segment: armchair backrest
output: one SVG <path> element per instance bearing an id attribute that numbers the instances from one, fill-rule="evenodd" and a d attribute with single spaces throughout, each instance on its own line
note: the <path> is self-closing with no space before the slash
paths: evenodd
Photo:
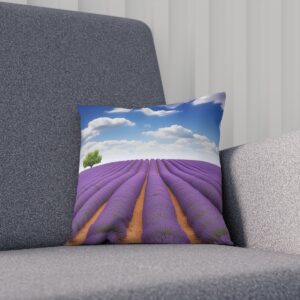
<path id="1" fill-rule="evenodd" d="M 250 144 L 226 150 L 221 152 L 221 160 L 223 176 L 224 206 L 225 217 L 233 240 L 237 246 L 260 248 L 291 253 L 300 254 L 300 130 L 277 138 L 269 139 L 265 142 Z"/>
<path id="2" fill-rule="evenodd" d="M 0 249 L 5 249 L 56 245 L 63 244 L 69 237 L 79 160 L 80 132 L 76 104 L 96 104 L 132 107 L 164 103 L 164 95 L 152 36 L 148 27 L 142 22 L 128 19 L 20 5 L 0 3 L 0 168 Z"/>

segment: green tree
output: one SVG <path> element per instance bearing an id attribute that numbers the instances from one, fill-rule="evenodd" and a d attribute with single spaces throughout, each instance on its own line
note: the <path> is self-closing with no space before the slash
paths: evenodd
<path id="1" fill-rule="evenodd" d="M 95 151 L 88 153 L 83 162 L 83 166 L 84 168 L 88 167 L 88 166 L 92 168 L 93 166 L 94 165 L 100 163 L 102 159 L 102 156 L 100 155 L 98 150 L 95 150 Z"/>

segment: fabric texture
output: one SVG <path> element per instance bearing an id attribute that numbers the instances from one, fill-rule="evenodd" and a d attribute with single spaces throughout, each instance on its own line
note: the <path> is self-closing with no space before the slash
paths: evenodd
<path id="1" fill-rule="evenodd" d="M 225 101 L 225 93 L 219 93 L 177 104 L 153 106 L 136 109 L 89 105 L 79 106 L 81 122 L 81 134 L 80 171 L 72 224 L 72 240 L 68 245 L 112 243 L 204 243 L 232 245 L 228 231 L 222 215 L 221 171 L 218 148 L 220 136 L 220 127 Z"/>
<path id="2" fill-rule="evenodd" d="M 224 207 L 224 214 L 232 238 L 235 244 L 240 246 L 260 248 L 291 253 L 300 254 L 300 237 L 299 233 L 300 223 L 300 131 L 269 139 L 264 142 L 249 144 L 220 152 L 223 175 Z"/>
<path id="3" fill-rule="evenodd" d="M 76 190 L 80 141 L 80 132 L 78 128 L 77 103 L 87 104 L 116 105 L 131 107 L 139 107 L 152 104 L 164 104 L 164 96 L 153 42 L 150 30 L 146 25 L 138 21 L 112 17 L 19 5 L 0 3 L 0 161 L 0 249 L 61 245 L 69 238 Z"/>
<path id="4" fill-rule="evenodd" d="M 0 253 L 0 267 L 2 271 L 0 283 L 1 299 L 11 300 L 82 299 L 88 300 L 97 299 L 167 299 L 176 299 L 180 300 L 189 299 L 215 300 L 224 299 L 261 299 L 292 300 L 299 299 L 300 293 L 300 260 L 298 255 L 288 255 L 252 249 L 245 249 L 228 246 L 204 245 L 102 245 L 95 246 L 61 247 L 6 251 Z"/>

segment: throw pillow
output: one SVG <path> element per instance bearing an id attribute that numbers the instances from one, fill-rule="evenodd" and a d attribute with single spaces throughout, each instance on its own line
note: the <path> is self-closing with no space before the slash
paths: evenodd
<path id="1" fill-rule="evenodd" d="M 220 136 L 220 124 L 224 110 L 225 93 L 218 93 L 182 103 L 170 105 L 164 105 L 133 109 L 102 106 L 79 106 L 82 139 L 77 196 L 75 204 L 72 228 L 72 238 L 68 245 L 114 243 L 206 243 L 232 245 L 230 237 L 222 215 L 222 202 L 221 173 L 218 148 Z"/>

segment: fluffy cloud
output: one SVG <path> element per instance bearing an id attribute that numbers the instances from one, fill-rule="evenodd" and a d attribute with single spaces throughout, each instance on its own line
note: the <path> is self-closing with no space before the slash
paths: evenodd
<path id="1" fill-rule="evenodd" d="M 185 145 L 186 145 L 195 149 L 198 148 L 202 148 L 200 149 L 215 153 L 218 151 L 218 147 L 215 143 L 211 141 L 205 136 L 197 134 L 193 134 L 193 138 L 191 139 L 184 138 L 180 138 L 176 140 L 176 143 L 184 146 Z"/>
<path id="2" fill-rule="evenodd" d="M 93 120 L 88 123 L 88 127 L 82 130 L 81 135 L 82 133 L 82 142 L 86 142 L 92 138 L 100 134 L 100 131 L 105 128 L 110 128 L 126 126 L 133 126 L 136 124 L 124 118 L 112 118 L 102 117 Z"/>
<path id="3" fill-rule="evenodd" d="M 181 103 L 169 104 L 167 105 L 169 109 L 174 109 L 183 104 L 183 102 L 179 102 Z"/>
<path id="4" fill-rule="evenodd" d="M 180 125 L 171 125 L 173 126 L 159 128 L 158 130 L 154 131 L 144 131 L 143 134 L 149 136 L 161 139 L 176 139 L 176 144 L 185 146 L 192 145 L 196 147 L 200 147 L 210 151 L 217 151 L 218 149 L 217 145 L 213 142 L 209 140 L 206 136 L 194 133 L 189 129 L 185 128 Z"/>
<path id="5" fill-rule="evenodd" d="M 132 110 L 134 109 L 118 108 L 115 108 L 106 112 L 108 113 L 127 113 L 132 111 L 139 112 L 140 112 L 147 116 L 158 116 L 158 117 L 170 115 L 179 112 L 176 110 L 158 110 L 156 111 L 149 108 L 144 108 L 138 109 Z"/>
<path id="6" fill-rule="evenodd" d="M 102 156 L 102 160 L 101 164 L 117 161 L 141 159 L 183 159 L 200 160 L 210 162 L 220 166 L 218 156 L 215 151 L 219 150 L 218 149 L 215 144 L 209 141 L 207 138 L 203 144 L 202 138 L 193 137 L 195 138 L 180 138 L 171 143 L 160 143 L 157 141 L 124 140 L 110 140 L 98 142 L 94 142 L 90 141 L 83 145 L 80 156 L 80 172 L 83 171 L 83 160 L 88 153 L 95 150 L 99 150 Z"/>
<path id="7" fill-rule="evenodd" d="M 131 111 L 131 109 L 123 108 L 115 108 L 110 111 L 107 111 L 107 113 L 127 113 Z"/>
<path id="8" fill-rule="evenodd" d="M 140 108 L 142 109 L 138 109 L 135 111 L 142 112 L 144 115 L 149 116 L 159 116 L 157 117 L 165 116 L 177 113 L 179 111 L 175 110 L 158 110 L 156 111 L 149 108 Z"/>
<path id="9" fill-rule="evenodd" d="M 222 109 L 224 109 L 225 97 L 225 93 L 216 93 L 216 94 L 208 96 L 206 96 L 196 99 L 191 103 L 194 105 L 198 105 L 207 103 L 212 102 L 215 104 L 221 104 Z"/>
<path id="10" fill-rule="evenodd" d="M 89 141 L 82 146 L 80 157 L 80 171 L 84 170 L 82 164 L 85 157 L 88 153 L 95 150 L 99 150 L 103 159 L 102 164 L 117 161 L 140 159 L 190 159 L 207 161 L 217 165 L 219 165 L 219 161 L 217 153 L 218 149 L 217 145 L 211 141 L 205 136 L 194 133 L 190 130 L 178 125 L 173 125 L 173 126 L 162 128 L 154 132 L 154 137 L 159 138 L 156 140 L 145 141 L 141 140 L 109 140 L 96 142 L 94 141 Z M 161 137 L 168 139 L 173 138 L 173 139 L 162 142 Z"/>
<path id="11" fill-rule="evenodd" d="M 193 134 L 191 130 L 183 127 L 184 126 L 178 125 L 171 125 L 173 126 L 159 128 L 158 130 L 154 131 L 144 131 L 143 134 L 147 136 L 150 136 L 158 138 L 168 138 L 166 139 L 173 138 L 192 138 L 193 136 Z"/>

